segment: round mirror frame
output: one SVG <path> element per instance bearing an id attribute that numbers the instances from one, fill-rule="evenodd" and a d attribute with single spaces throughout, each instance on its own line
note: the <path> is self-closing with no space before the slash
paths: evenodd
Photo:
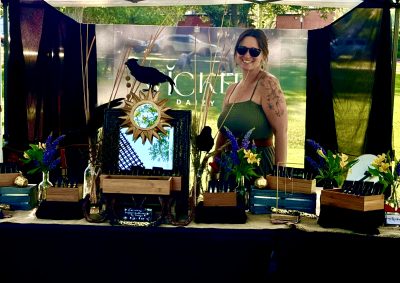
<path id="1" fill-rule="evenodd" d="M 137 95 L 131 91 L 127 96 L 124 107 L 122 109 L 126 115 L 119 117 L 124 120 L 121 124 L 122 129 L 127 127 L 126 134 L 133 134 L 133 141 L 136 141 L 139 137 L 142 138 L 143 145 L 148 139 L 151 144 L 154 137 L 158 139 L 160 138 L 159 133 L 167 134 L 165 127 L 170 127 L 168 121 L 173 118 L 165 112 L 171 108 L 165 106 L 167 99 L 158 100 L 159 92 L 144 91 L 142 89 Z M 150 127 L 143 127 L 143 125 L 139 125 L 135 119 L 135 114 L 136 110 L 142 106 L 148 104 L 153 108 L 157 110 L 157 117 L 153 123 Z"/>

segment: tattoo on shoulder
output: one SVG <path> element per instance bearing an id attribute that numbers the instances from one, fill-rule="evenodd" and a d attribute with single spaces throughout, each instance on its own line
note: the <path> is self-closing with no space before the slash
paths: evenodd
<path id="1" fill-rule="evenodd" d="M 263 81 L 262 79 L 262 84 L 266 91 L 266 96 L 268 107 L 271 111 L 275 111 L 274 112 L 279 118 L 283 115 L 285 111 L 285 106 L 284 108 L 285 103 L 283 99 L 284 95 L 282 90 L 280 87 L 279 83 L 276 78 L 267 76 Z"/>

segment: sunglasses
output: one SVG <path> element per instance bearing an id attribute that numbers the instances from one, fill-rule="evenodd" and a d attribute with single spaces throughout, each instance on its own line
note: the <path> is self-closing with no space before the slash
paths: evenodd
<path id="1" fill-rule="evenodd" d="M 252 57 L 258 57 L 260 55 L 261 51 L 261 49 L 255 48 L 249 48 L 245 46 L 238 46 L 236 49 L 236 50 L 238 54 L 243 56 L 244 55 L 249 51 L 249 53 L 251 56 Z"/>

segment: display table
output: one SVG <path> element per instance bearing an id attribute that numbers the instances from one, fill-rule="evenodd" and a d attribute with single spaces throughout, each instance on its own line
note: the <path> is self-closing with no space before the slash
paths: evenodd
<path id="1" fill-rule="evenodd" d="M 229 224 L 215 223 L 211 224 L 197 223 L 193 221 L 188 225 L 180 228 L 184 228 L 188 229 L 192 228 L 223 229 L 234 229 L 261 230 L 265 229 L 269 230 L 284 229 L 295 229 L 300 231 L 315 232 L 349 234 L 356 234 L 363 235 L 365 234 L 355 233 L 350 230 L 339 228 L 324 228 L 317 224 L 317 219 L 302 217 L 300 222 L 296 224 L 272 224 L 270 218 L 270 214 L 262 214 L 256 215 L 249 213 L 247 214 L 248 220 L 245 224 Z M 17 211 L 7 212 L 13 217 L 0 219 L 0 223 L 38 224 L 51 224 L 74 225 L 97 226 L 110 226 L 109 222 L 99 223 L 90 223 L 84 219 L 76 220 L 63 220 L 39 219 L 35 216 L 36 208 L 28 211 Z M 379 234 L 371 237 L 390 238 L 400 238 L 400 227 L 390 226 L 379 227 Z M 178 227 L 161 223 L 160 228 L 176 228 Z M 126 228 L 130 226 L 122 226 Z"/>
<path id="2" fill-rule="evenodd" d="M 293 225 L 277 225 L 271 224 L 269 215 L 248 215 L 248 222 L 244 224 L 198 224 L 193 222 L 184 227 L 165 225 L 157 227 L 148 227 L 112 226 L 107 223 L 95 224 L 80 220 L 51 220 L 37 219 L 32 211 L 16 211 L 12 218 L 0 220 L 0 235 L 1 255 L 0 282 L 5 278 L 14 278 L 14 282 L 36 278 L 43 282 L 82 282 L 90 280 L 101 282 L 263 282 L 281 280 L 306 279 L 310 281 L 318 281 L 323 279 L 316 274 L 323 273 L 333 280 L 354 278 L 360 280 L 369 279 L 372 275 L 389 278 L 388 270 L 397 271 L 400 251 L 400 227 L 382 227 L 380 235 L 364 235 L 341 229 L 324 229 L 317 224 L 315 219 L 302 218 L 300 223 Z"/>
<path id="3" fill-rule="evenodd" d="M 32 224 L 52 224 L 75 225 L 104 226 L 110 226 L 109 222 L 99 223 L 90 223 L 84 219 L 76 220 L 61 220 L 43 219 L 39 219 L 35 216 L 36 208 L 31 210 L 25 211 L 14 211 L 9 213 L 13 216 L 9 218 L 0 219 L 0 223 L 9 222 L 9 223 Z M 271 223 L 269 215 L 256 215 L 248 214 L 248 219 L 247 223 L 243 224 L 208 224 L 196 223 L 193 221 L 188 225 L 184 228 L 207 228 L 230 229 L 277 229 L 288 228 L 288 226 L 283 224 L 277 225 Z M 158 227 L 169 228 L 177 228 L 171 225 L 162 224 Z"/>

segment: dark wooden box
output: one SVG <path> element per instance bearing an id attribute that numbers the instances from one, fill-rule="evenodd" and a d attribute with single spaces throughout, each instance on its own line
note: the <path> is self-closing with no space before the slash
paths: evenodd
<path id="1" fill-rule="evenodd" d="M 295 193 L 285 192 L 267 189 L 260 190 L 252 187 L 250 191 L 250 212 L 254 214 L 267 214 L 271 213 L 271 207 L 276 207 L 284 209 L 296 210 L 313 214 L 317 213 L 316 212 L 316 193 Z"/>
<path id="2" fill-rule="evenodd" d="M 334 227 L 352 230 L 355 232 L 370 234 L 379 234 L 379 230 L 378 227 L 383 225 L 385 220 L 385 213 L 383 209 L 377 210 L 362 211 L 326 205 L 321 204 L 320 214 L 318 218 L 318 224 L 325 228 L 330 228 Z"/>
<path id="3" fill-rule="evenodd" d="M 329 190 L 321 190 L 320 207 L 320 214 L 318 220 L 319 225 L 326 228 L 335 227 L 353 230 L 356 232 L 371 234 L 379 234 L 378 227 L 384 224 L 385 217 L 384 206 L 384 195 L 379 195 L 361 196 L 343 193 L 340 189 L 333 189 Z"/>
<path id="4" fill-rule="evenodd" d="M 26 187 L 18 187 L 14 186 L 0 187 L 0 203 L 9 204 L 12 210 L 27 210 L 31 209 L 37 205 L 37 185 L 31 184 Z"/>
<path id="5" fill-rule="evenodd" d="M 204 202 L 200 202 L 196 207 L 195 212 L 195 216 L 194 221 L 197 223 L 214 223 L 235 224 L 242 224 L 246 223 L 247 219 L 247 215 L 244 206 L 204 206 Z"/>

